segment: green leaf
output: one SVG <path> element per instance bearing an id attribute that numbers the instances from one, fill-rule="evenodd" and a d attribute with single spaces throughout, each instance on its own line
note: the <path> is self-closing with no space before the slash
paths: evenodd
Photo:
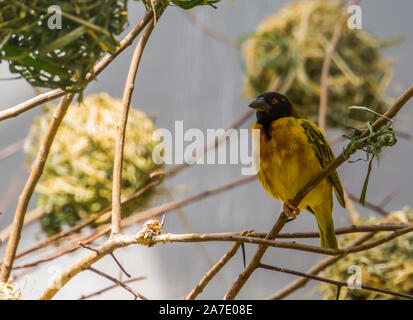
<path id="1" fill-rule="evenodd" d="M 216 6 L 214 6 L 214 3 L 220 2 L 222 0 L 172 0 L 171 2 L 175 5 L 185 10 L 188 10 L 198 6 L 207 5 L 211 6 L 214 8 L 216 8 Z"/>
<path id="2" fill-rule="evenodd" d="M 18 60 L 21 65 L 28 67 L 32 67 L 38 70 L 42 70 L 47 72 L 52 75 L 56 75 L 60 77 L 67 77 L 67 74 L 57 67 L 41 59 L 37 58 L 35 59 L 26 55 L 22 54 L 19 49 L 7 45 L 3 45 L 3 50 L 6 54 L 2 59 L 13 61 Z"/>
<path id="3" fill-rule="evenodd" d="M 374 155 L 370 160 L 369 162 L 367 175 L 365 179 L 362 191 L 360 198 L 360 202 L 363 206 L 365 205 L 365 201 L 366 193 L 370 176 L 370 174 L 372 170 L 372 164 L 374 157 Z"/>

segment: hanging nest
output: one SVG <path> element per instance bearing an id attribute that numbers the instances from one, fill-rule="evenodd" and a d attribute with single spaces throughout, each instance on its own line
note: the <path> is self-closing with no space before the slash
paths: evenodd
<path id="1" fill-rule="evenodd" d="M 117 133 L 117 125 L 122 108 L 122 102 L 103 93 L 86 97 L 82 104 L 72 104 L 58 130 L 51 149 L 40 181 L 36 189 L 38 194 L 37 207 L 42 207 L 46 212 L 41 221 L 43 230 L 50 235 L 62 230 L 63 225 L 74 226 L 78 221 L 92 217 L 111 204 L 111 199 L 114 153 L 114 149 Z M 158 142 L 152 140 L 152 134 L 156 128 L 153 123 L 143 112 L 130 108 L 124 150 L 122 178 L 122 197 L 127 198 L 151 181 L 148 175 L 159 167 L 152 162 L 152 151 Z M 25 143 L 25 151 L 31 164 L 37 154 L 41 140 L 46 131 L 54 111 L 56 107 L 47 107 L 45 114 L 37 118 L 31 127 Z M 148 205 L 155 192 L 149 190 L 141 196 L 122 207 L 122 215 L 125 216 Z M 96 223 L 104 223 L 110 216 L 110 212 L 98 219 Z"/>
<path id="2" fill-rule="evenodd" d="M 64 0 L 56 1 L 40 0 L 36 1 L 28 0 L 0 0 L 0 61 L 4 60 L 9 62 L 11 72 L 20 74 L 31 84 L 38 87 L 59 88 L 67 90 L 78 91 L 84 88 L 87 83 L 85 77 L 88 72 L 92 71 L 95 63 L 106 52 L 113 52 L 118 44 L 114 37 L 123 31 L 127 23 L 127 0 Z M 62 13 L 61 30 L 57 24 L 56 12 L 53 8 L 60 8 Z M 49 23 L 53 27 L 49 29 Z"/>
<path id="3" fill-rule="evenodd" d="M 18 284 L 13 284 L 7 283 L 0 281 L 0 300 L 23 300 L 22 295 L 20 290 L 17 285 Z"/>
<path id="4" fill-rule="evenodd" d="M 412 253 L 413 241 L 413 233 L 408 233 L 369 250 L 351 254 L 341 259 L 333 265 L 322 272 L 321 276 L 330 279 L 341 281 L 347 281 L 350 275 L 348 272 L 349 267 L 355 265 L 361 268 L 362 272 L 362 284 L 391 290 L 409 294 L 413 294 L 413 257 Z M 347 287 L 341 287 L 340 299 L 359 300 L 379 300 L 402 299 L 402 298 L 371 291 L 360 289 L 351 289 Z M 407 208 L 403 208 L 403 210 L 394 212 L 387 217 L 379 219 L 373 218 L 368 219 L 364 218 L 359 218 L 359 224 L 409 223 L 413 223 L 413 212 Z M 324 299 L 336 299 L 337 286 L 322 283 L 319 287 Z M 357 234 L 347 234 L 342 237 L 340 243 L 343 247 L 356 238 Z M 385 234 L 382 232 L 375 234 L 374 239 L 381 237 Z"/>
<path id="5" fill-rule="evenodd" d="M 266 18 L 253 34 L 247 35 L 243 51 L 246 63 L 246 83 L 242 92 L 249 100 L 264 92 L 277 90 L 286 94 L 297 107 L 300 115 L 313 121 L 317 120 L 320 92 L 321 71 L 327 49 L 337 22 L 345 9 L 342 1 L 330 1 L 317 0 L 292 3 L 286 6 L 277 13 Z M 392 44 L 382 41 L 366 30 L 351 30 L 345 24 L 330 67 L 328 86 L 329 91 L 328 102 L 327 123 L 331 126 L 345 127 L 345 120 L 348 116 L 348 106 L 355 105 L 368 107 L 382 114 L 390 101 L 384 92 L 392 76 L 391 61 L 382 58 L 380 50 Z M 370 120 L 372 115 L 359 111 L 351 115 L 357 120 L 356 124 Z"/>

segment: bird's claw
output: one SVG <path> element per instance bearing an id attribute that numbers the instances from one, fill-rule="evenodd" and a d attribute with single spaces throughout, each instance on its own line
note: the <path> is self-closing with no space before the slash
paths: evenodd
<path id="1" fill-rule="evenodd" d="M 299 209 L 296 207 L 287 202 L 286 201 L 283 205 L 283 210 L 287 217 L 294 219 L 300 214 L 300 209 Z"/>

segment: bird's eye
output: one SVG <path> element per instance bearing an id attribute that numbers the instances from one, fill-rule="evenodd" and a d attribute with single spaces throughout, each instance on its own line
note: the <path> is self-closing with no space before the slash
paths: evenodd
<path id="1" fill-rule="evenodd" d="M 278 100 L 275 98 L 272 99 L 272 104 L 274 104 L 274 105 L 278 103 Z"/>

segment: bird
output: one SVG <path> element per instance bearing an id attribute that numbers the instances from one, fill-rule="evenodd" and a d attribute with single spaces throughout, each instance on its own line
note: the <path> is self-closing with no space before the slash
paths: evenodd
<path id="1" fill-rule="evenodd" d="M 345 208 L 345 203 L 342 185 L 338 173 L 334 170 L 305 196 L 297 207 L 292 206 L 291 201 L 302 188 L 316 177 L 335 157 L 325 138 L 325 133 L 314 123 L 298 116 L 296 109 L 286 96 L 275 92 L 264 92 L 248 105 L 256 111 L 256 121 L 251 128 L 260 130 L 258 136 L 253 135 L 255 148 L 253 157 L 258 179 L 266 192 L 276 200 L 283 202 L 283 210 L 287 217 L 295 219 L 302 209 L 308 211 L 315 216 L 319 231 L 321 247 L 325 248 L 338 249 L 333 220 L 333 198 L 332 191 L 333 189 L 341 206 Z"/>

